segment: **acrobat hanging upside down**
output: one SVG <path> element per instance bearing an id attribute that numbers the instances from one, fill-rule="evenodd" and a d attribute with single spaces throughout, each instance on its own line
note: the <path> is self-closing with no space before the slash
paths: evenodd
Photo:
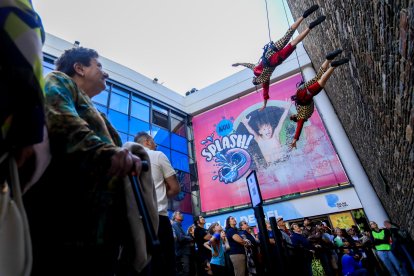
<path id="1" fill-rule="evenodd" d="M 304 122 L 308 120 L 312 115 L 314 111 L 314 106 L 313 97 L 317 95 L 321 91 L 332 74 L 335 68 L 350 61 L 346 58 L 340 59 L 335 61 L 331 61 L 343 51 L 340 49 L 338 49 L 326 55 L 326 59 L 318 71 L 317 75 L 312 79 L 306 82 L 301 84 L 298 88 L 295 95 L 291 97 L 296 103 L 297 114 L 289 116 L 291 120 L 297 123 L 297 127 L 296 129 L 294 138 L 290 146 L 296 148 L 296 143 L 299 139 L 303 126 Z M 328 67 L 330 63 L 330 67 Z"/>
<path id="2" fill-rule="evenodd" d="M 255 85 L 262 84 L 264 103 L 262 109 L 266 107 L 269 96 L 269 88 L 270 78 L 276 67 L 279 65 L 291 55 L 296 48 L 296 45 L 304 39 L 310 31 L 312 29 L 324 21 L 326 17 L 324 16 L 320 16 L 315 20 L 309 24 L 308 28 L 301 33 L 288 44 L 289 41 L 296 30 L 303 20 L 319 8 L 318 4 L 313 6 L 306 10 L 300 18 L 289 28 L 284 36 L 279 40 L 276 43 L 272 42 L 265 46 L 263 55 L 257 65 L 249 63 L 236 63 L 231 66 L 238 66 L 240 65 L 251 69 L 254 73 L 253 84 Z"/>

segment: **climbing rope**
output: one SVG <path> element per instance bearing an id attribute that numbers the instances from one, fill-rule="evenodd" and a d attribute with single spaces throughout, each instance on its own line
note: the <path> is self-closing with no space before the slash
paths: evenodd
<path id="1" fill-rule="evenodd" d="M 272 42 L 270 30 L 270 26 L 269 15 L 268 9 L 267 0 L 265 0 L 266 9 L 267 21 L 268 27 L 268 31 L 269 41 Z"/>
<path id="2" fill-rule="evenodd" d="M 301 74 L 302 80 L 304 80 L 303 72 L 300 64 L 297 52 L 297 49 L 295 49 L 295 53 L 299 69 Z M 288 26 L 290 29 L 290 25 L 288 16 L 287 11 L 285 5 L 285 0 L 282 0 L 282 2 L 286 18 Z"/>

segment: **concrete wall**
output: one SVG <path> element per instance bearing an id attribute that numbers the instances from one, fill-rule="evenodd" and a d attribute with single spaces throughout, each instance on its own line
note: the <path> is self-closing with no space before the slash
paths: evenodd
<path id="1" fill-rule="evenodd" d="M 320 9 L 315 13 L 327 15 L 326 21 L 312 31 L 303 43 L 316 69 L 319 66 L 327 52 L 339 47 L 344 49 L 344 55 L 350 58 L 350 63 L 337 69 L 325 89 L 337 113 L 344 128 L 391 220 L 408 229 L 414 238 L 414 155 L 413 144 L 414 110 L 413 84 L 414 78 L 413 62 L 414 48 L 414 1 L 323 0 L 287 0 L 294 18 L 301 16 L 303 10 L 315 3 L 320 4 Z M 307 21 L 310 22 L 316 15 L 312 15 Z M 378 220 L 378 224 L 382 226 L 383 222 Z"/>

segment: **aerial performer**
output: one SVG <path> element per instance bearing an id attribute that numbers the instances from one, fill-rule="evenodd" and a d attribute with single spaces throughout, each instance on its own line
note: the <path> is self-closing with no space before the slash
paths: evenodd
<path id="1" fill-rule="evenodd" d="M 292 96 L 292 100 L 294 100 L 296 105 L 297 114 L 289 116 L 291 120 L 297 123 L 297 127 L 296 129 L 294 138 L 291 144 L 291 148 L 296 148 L 296 144 L 299 139 L 303 126 L 304 122 L 308 120 L 312 115 L 314 110 L 314 106 L 313 97 L 317 95 L 321 91 L 332 74 L 336 67 L 349 62 L 347 58 L 340 59 L 335 61 L 331 61 L 343 51 L 340 49 L 336 49 L 326 55 L 326 59 L 318 71 L 317 75 L 312 79 L 299 85 L 295 95 Z"/>
<path id="2" fill-rule="evenodd" d="M 296 45 L 304 39 L 312 29 L 324 21 L 326 17 L 322 15 L 309 24 L 308 28 L 301 33 L 289 43 L 288 43 L 294 33 L 303 20 L 319 8 L 319 5 L 313 5 L 303 13 L 303 15 L 295 22 L 291 26 L 283 37 L 275 43 L 273 41 L 265 46 L 263 55 L 257 65 L 249 63 L 236 63 L 231 66 L 238 66 L 240 65 L 249 68 L 254 71 L 253 84 L 255 85 L 262 84 L 264 103 L 260 110 L 262 110 L 266 107 L 269 96 L 269 90 L 270 78 L 276 67 L 279 65 L 291 55 L 296 48 Z"/>

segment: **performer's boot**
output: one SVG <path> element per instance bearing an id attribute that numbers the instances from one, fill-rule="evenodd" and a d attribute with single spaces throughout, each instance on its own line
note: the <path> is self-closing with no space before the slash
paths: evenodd
<path id="1" fill-rule="evenodd" d="M 333 67 L 337 67 L 343 64 L 345 64 L 349 62 L 349 59 L 348 58 L 345 58 L 331 62 L 331 66 Z"/>
<path id="2" fill-rule="evenodd" d="M 305 18 L 306 18 L 320 7 L 318 5 L 314 5 L 312 6 L 304 12 L 302 17 Z"/>
<path id="3" fill-rule="evenodd" d="M 328 60 L 332 60 L 340 54 L 342 53 L 342 49 L 337 49 L 333 51 L 328 53 L 326 56 L 327 61 Z"/>
<path id="4" fill-rule="evenodd" d="M 320 16 L 315 20 L 309 24 L 309 29 L 313 29 L 316 26 L 323 22 L 326 18 L 327 17 L 323 15 L 321 16 Z"/>

